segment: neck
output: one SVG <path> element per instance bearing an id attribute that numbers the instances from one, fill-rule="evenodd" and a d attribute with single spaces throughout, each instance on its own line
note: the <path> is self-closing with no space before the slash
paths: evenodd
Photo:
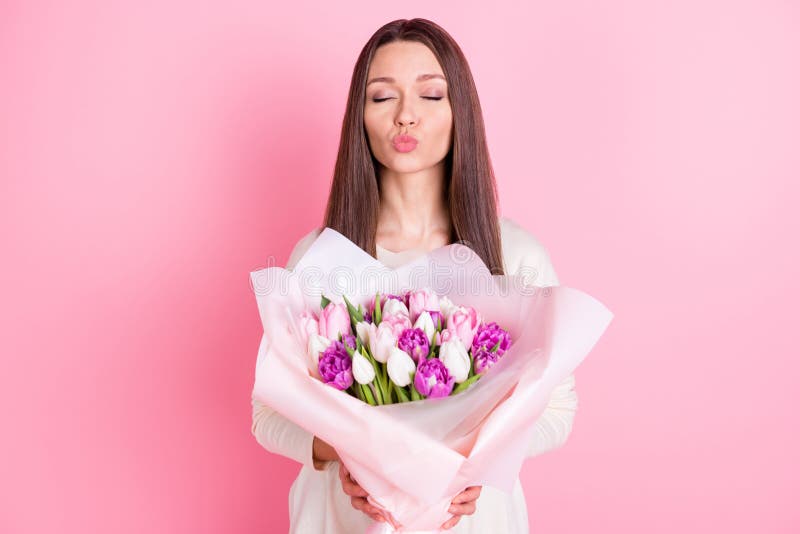
<path id="1" fill-rule="evenodd" d="M 383 167 L 380 176 L 380 204 L 378 222 L 378 234 L 413 242 L 421 242 L 429 239 L 436 235 L 444 234 L 445 238 L 449 236 L 451 227 L 449 209 L 444 193 L 445 187 L 445 172 L 444 161 L 435 166 L 412 173 L 401 173 Z"/>

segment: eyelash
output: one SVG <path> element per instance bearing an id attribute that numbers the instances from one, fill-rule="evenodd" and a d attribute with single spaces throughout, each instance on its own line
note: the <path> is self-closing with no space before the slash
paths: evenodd
<path id="1" fill-rule="evenodd" d="M 434 101 L 438 101 L 443 99 L 443 97 L 421 97 L 424 99 L 432 100 Z M 379 103 L 383 102 L 390 99 L 388 96 L 387 98 L 377 99 L 372 99 L 372 102 Z"/>

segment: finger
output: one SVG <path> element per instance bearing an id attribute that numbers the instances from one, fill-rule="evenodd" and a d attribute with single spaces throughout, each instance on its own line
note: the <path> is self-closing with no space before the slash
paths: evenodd
<path id="1" fill-rule="evenodd" d="M 353 496 L 367 497 L 368 493 L 361 486 L 357 484 L 343 464 L 340 464 L 339 475 L 344 490 L 346 494 Z"/>
<path id="2" fill-rule="evenodd" d="M 343 490 L 346 494 L 352 496 L 365 497 L 369 494 L 362 487 L 352 482 L 349 476 L 345 476 L 344 472 L 340 472 L 340 478 Z"/>
<path id="3" fill-rule="evenodd" d="M 474 501 L 464 504 L 456 504 L 452 505 L 448 510 L 449 513 L 456 515 L 470 515 L 474 513 L 476 508 L 475 502 Z"/>
<path id="4" fill-rule="evenodd" d="M 368 515 L 372 515 L 374 514 L 381 515 L 380 510 L 370 504 L 365 498 L 361 497 L 357 497 L 353 496 L 355 497 L 351 497 L 351 505 L 356 509 Z"/>
<path id="5" fill-rule="evenodd" d="M 476 500 L 479 496 L 481 492 L 481 488 L 473 486 L 473 487 L 468 488 L 460 493 L 453 499 L 452 504 L 462 504 L 467 502 Z"/>
<path id="6" fill-rule="evenodd" d="M 443 523 L 443 524 L 441 528 L 447 530 L 455 526 L 459 521 L 461 516 L 455 516 Z"/>
<path id="7" fill-rule="evenodd" d="M 351 496 L 362 497 L 366 497 L 369 493 L 361 487 L 346 480 L 343 484 L 343 488 L 346 494 Z"/>

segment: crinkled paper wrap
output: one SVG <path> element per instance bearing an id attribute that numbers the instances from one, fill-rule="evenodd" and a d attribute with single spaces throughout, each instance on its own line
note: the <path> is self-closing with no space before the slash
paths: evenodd
<path id="1" fill-rule="evenodd" d="M 614 315 L 600 301 L 574 288 L 564 286 L 536 287 L 522 275 L 492 275 L 478 255 L 462 244 L 447 245 L 395 269 L 388 268 L 337 231 L 326 227 L 291 271 L 274 266 L 250 273 L 266 338 L 266 353 L 257 367 L 253 395 L 282 415 L 333 446 L 356 481 L 370 494 L 369 500 L 402 526 L 396 531 L 387 523 L 374 523 L 370 532 L 439 532 L 439 526 L 452 516 L 447 510 L 454 496 L 470 485 L 488 485 L 510 494 L 532 439 L 535 421 L 541 416 L 555 387 L 576 369 L 609 325 Z M 336 302 L 343 302 L 342 293 L 357 306 L 373 300 L 376 292 L 397 294 L 426 286 L 458 305 L 475 307 L 486 321 L 495 321 L 511 333 L 512 346 L 479 381 L 457 396 L 373 407 L 320 381 L 296 332 L 296 319 L 304 309 L 318 310 L 321 294 Z"/>

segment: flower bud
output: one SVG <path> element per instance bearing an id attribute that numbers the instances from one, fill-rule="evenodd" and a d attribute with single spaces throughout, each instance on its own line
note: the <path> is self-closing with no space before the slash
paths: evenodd
<path id="1" fill-rule="evenodd" d="M 386 301 L 383 305 L 381 311 L 382 317 L 392 315 L 403 315 L 407 317 L 409 316 L 409 311 L 406 305 L 402 301 L 392 298 Z"/>
<path id="2" fill-rule="evenodd" d="M 324 336 L 317 334 L 313 334 L 309 336 L 307 351 L 312 360 L 315 370 L 318 366 L 320 353 L 324 351 L 333 342 Z"/>
<path id="3" fill-rule="evenodd" d="M 352 372 L 355 380 L 360 384 L 369 384 L 374 380 L 375 376 L 374 368 L 367 358 L 358 352 L 353 353 L 352 368 Z"/>
<path id="4" fill-rule="evenodd" d="M 449 341 L 444 342 L 440 347 L 439 358 L 447 369 L 450 375 L 454 377 L 456 383 L 463 383 L 468 377 L 471 365 L 471 361 L 468 352 L 461 341 L 457 336 Z"/>
<path id="5" fill-rule="evenodd" d="M 404 387 L 411 383 L 413 374 L 416 370 L 416 364 L 412 358 L 404 351 L 396 347 L 392 347 L 387 362 L 387 368 L 388 374 L 393 383 L 401 387 Z"/>
<path id="6" fill-rule="evenodd" d="M 419 316 L 414 324 L 414 328 L 417 328 L 423 330 L 428 339 L 429 344 L 433 342 L 433 337 L 436 330 L 432 317 L 428 311 L 423 311 Z"/>
<path id="7" fill-rule="evenodd" d="M 370 332 L 369 347 L 371 353 L 375 360 L 382 363 L 387 363 L 391 348 L 396 346 L 397 342 L 397 338 L 393 332 L 393 327 L 387 322 L 382 321 L 376 329 Z"/>

